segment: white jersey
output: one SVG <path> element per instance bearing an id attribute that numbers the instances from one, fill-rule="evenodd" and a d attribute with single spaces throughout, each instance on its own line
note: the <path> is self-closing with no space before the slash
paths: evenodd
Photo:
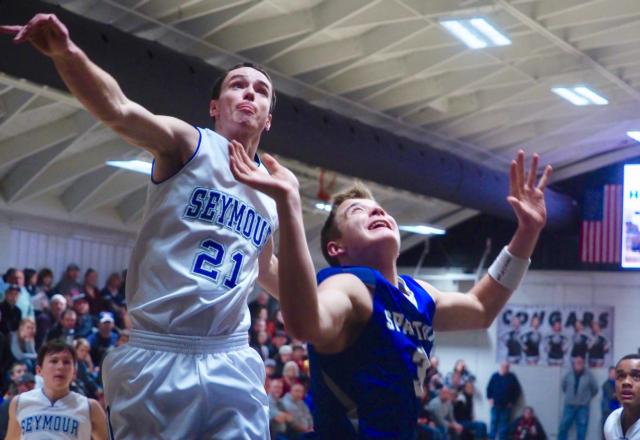
<path id="1" fill-rule="evenodd" d="M 211 336 L 247 332 L 250 325 L 247 298 L 258 276 L 258 255 L 278 226 L 275 201 L 266 195 L 236 181 L 229 168 L 228 140 L 211 130 L 198 128 L 201 138 L 194 154 L 178 173 L 163 182 L 150 181 L 142 226 L 130 259 L 126 288 L 127 305 L 134 329 L 166 334 L 201 336 Z M 261 163 L 258 168 L 267 173 L 266 168 Z"/>
<path id="2" fill-rule="evenodd" d="M 91 439 L 91 427 L 90 404 L 86 397 L 71 391 L 65 396 L 52 403 L 44 393 L 44 389 L 36 389 L 17 395 L 16 412 L 16 418 L 21 430 L 21 439 L 25 440 L 56 439 Z"/>
<path id="3" fill-rule="evenodd" d="M 605 423 L 604 428 L 605 440 L 640 440 L 640 420 L 638 420 L 626 431 L 626 437 L 622 430 L 621 418 L 623 412 L 623 408 L 618 408 L 610 414 Z"/>

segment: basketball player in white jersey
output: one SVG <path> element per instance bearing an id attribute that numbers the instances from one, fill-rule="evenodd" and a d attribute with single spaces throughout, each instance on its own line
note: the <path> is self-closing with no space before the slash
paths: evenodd
<path id="1" fill-rule="evenodd" d="M 61 439 L 83 440 L 107 438 L 107 426 L 105 413 L 98 402 L 70 390 L 70 386 L 76 371 L 76 356 L 74 348 L 61 340 L 52 340 L 41 347 L 38 353 L 36 372 L 43 378 L 44 386 L 18 395 L 11 401 L 9 409 L 9 422 L 6 440 L 21 439 L 25 440 L 36 439 Z"/>
<path id="2" fill-rule="evenodd" d="M 618 362 L 616 366 L 616 379 L 615 386 L 616 396 L 622 406 L 611 413 L 605 422 L 604 433 L 606 440 L 640 440 L 640 354 L 631 354 L 623 357 Z"/>
<path id="3" fill-rule="evenodd" d="M 115 349 L 104 359 L 103 372 L 111 437 L 119 439 L 158 438 L 179 439 L 198 438 L 263 439 L 268 437 L 268 400 L 263 386 L 265 373 L 262 359 L 248 344 L 249 314 L 246 299 L 256 282 L 272 294 L 277 295 L 277 260 L 273 255 L 272 233 L 277 229 L 275 202 L 269 197 L 235 180 L 229 168 L 228 147 L 230 141 L 242 144 L 259 169 L 266 173 L 256 154 L 262 132 L 270 129 L 272 105 L 276 102 L 271 80 L 263 70 L 254 66 L 241 66 L 231 69 L 216 83 L 208 111 L 215 123 L 215 131 L 195 127 L 177 118 L 156 115 L 126 97 L 114 78 L 96 65 L 71 40 L 67 29 L 54 14 L 38 14 L 24 26 L 0 26 L 0 32 L 13 35 L 16 43 L 28 42 L 50 58 L 70 91 L 90 112 L 133 145 L 145 148 L 155 157 L 143 221 L 130 261 L 126 289 L 126 297 L 133 328 L 129 343 Z"/>

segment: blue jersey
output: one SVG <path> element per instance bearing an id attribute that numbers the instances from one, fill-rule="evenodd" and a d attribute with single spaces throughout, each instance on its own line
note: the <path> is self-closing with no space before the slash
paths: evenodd
<path id="1" fill-rule="evenodd" d="M 414 438 L 425 378 L 434 338 L 432 326 L 435 309 L 435 301 L 416 281 L 406 275 L 401 277 L 401 289 L 388 282 L 378 271 L 367 267 L 331 267 L 318 273 L 318 283 L 333 275 L 347 273 L 357 276 L 372 292 L 373 312 L 357 340 L 348 348 L 338 354 L 320 354 L 309 344 L 315 428 L 320 438 L 340 439 L 373 438 L 405 439 Z"/>

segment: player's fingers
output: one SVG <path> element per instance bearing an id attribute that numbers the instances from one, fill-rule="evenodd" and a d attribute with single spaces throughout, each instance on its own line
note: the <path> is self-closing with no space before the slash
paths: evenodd
<path id="1" fill-rule="evenodd" d="M 528 176 L 527 177 L 527 186 L 530 188 L 534 188 L 535 184 L 535 180 L 537 175 L 537 171 L 539 160 L 539 155 L 535 153 L 532 157 Z"/>
<path id="2" fill-rule="evenodd" d="M 551 165 L 547 165 L 539 182 L 537 186 L 538 189 L 543 190 L 544 190 L 547 184 L 549 179 L 551 176 L 553 172 L 552 166 Z"/>
<path id="3" fill-rule="evenodd" d="M 512 197 L 519 198 L 520 193 L 519 189 L 517 185 L 517 164 L 515 160 L 512 160 L 510 166 L 509 190 L 509 195 Z"/>
<path id="4" fill-rule="evenodd" d="M 271 174 L 272 174 L 278 169 L 280 165 L 276 159 L 268 153 L 264 153 L 262 156 L 262 161 L 265 166 L 269 172 Z"/>
<path id="5" fill-rule="evenodd" d="M 517 182 L 516 183 L 519 191 L 520 190 L 521 190 L 524 184 L 524 152 L 523 150 L 519 150 L 517 154 L 517 158 L 516 160 L 517 164 L 516 175 Z"/>
<path id="6" fill-rule="evenodd" d="M 20 25 L 0 25 L 0 34 L 5 34 L 14 35 L 18 33 L 24 27 Z"/>

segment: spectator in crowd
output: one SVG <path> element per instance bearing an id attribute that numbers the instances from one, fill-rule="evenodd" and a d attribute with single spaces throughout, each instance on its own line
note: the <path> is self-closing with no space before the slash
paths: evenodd
<path id="1" fill-rule="evenodd" d="M 427 408 L 427 404 L 423 404 L 418 414 L 417 427 L 418 425 L 416 440 L 445 440 L 445 438 L 434 422 L 431 414 Z M 425 389 L 425 397 L 428 395 Z M 427 399 L 427 401 L 431 399 Z"/>
<path id="2" fill-rule="evenodd" d="M 46 339 L 49 341 L 56 339 L 63 339 L 67 344 L 72 345 L 75 338 L 75 329 L 77 321 L 77 313 L 72 309 L 68 308 L 63 311 L 60 321 L 49 331 Z"/>
<path id="3" fill-rule="evenodd" d="M 19 395 L 35 388 L 35 380 L 34 375 L 28 372 L 21 375 L 16 382 L 16 395 Z M 14 396 L 12 398 L 4 401 L 0 405 L 0 439 L 4 439 L 7 431 L 9 419 L 9 409 L 10 403 Z"/>
<path id="4" fill-rule="evenodd" d="M 491 405 L 491 416 L 489 438 L 494 439 L 497 434 L 500 440 L 506 440 L 509 426 L 512 416 L 512 411 L 521 395 L 521 386 L 516 376 L 510 370 L 510 365 L 508 361 L 504 361 L 500 363 L 499 371 L 493 374 L 487 386 L 487 397 Z"/>
<path id="5" fill-rule="evenodd" d="M 617 440 L 624 439 L 635 440 L 640 439 L 640 354 L 630 354 L 621 358 L 616 365 L 616 394 L 620 402 L 622 407 L 613 411 L 606 421 L 604 429 L 605 440 Z"/>
<path id="6" fill-rule="evenodd" d="M 454 398 L 453 392 L 445 385 L 440 390 L 438 396 L 432 399 L 427 406 L 427 409 L 432 418 L 435 425 L 445 439 L 452 437 L 457 438 L 462 434 L 464 429 L 463 426 L 456 422 L 453 411 L 453 406 L 452 402 Z"/>
<path id="7" fill-rule="evenodd" d="M 22 314 L 22 318 L 30 317 L 31 318 L 35 318 L 35 315 L 33 307 L 31 303 L 31 296 L 25 286 L 25 279 L 24 274 L 21 270 L 16 270 L 11 278 L 11 284 L 19 286 L 20 292 L 17 299 L 16 306 L 21 310 Z"/>
<path id="8" fill-rule="evenodd" d="M 275 358 L 279 352 L 279 350 L 282 346 L 287 344 L 288 338 L 287 333 L 283 330 L 276 330 L 271 339 L 272 349 L 273 347 L 270 357 Z M 267 331 L 269 333 L 268 328 Z"/>
<path id="9" fill-rule="evenodd" d="M 510 426 L 509 435 L 509 440 L 546 440 L 547 438 L 545 431 L 535 414 L 533 408 L 529 407 L 525 407 L 521 416 L 516 419 Z"/>
<path id="10" fill-rule="evenodd" d="M 39 315 L 36 319 L 36 350 L 40 347 L 45 340 L 50 331 L 58 325 L 62 316 L 62 314 L 67 307 L 67 300 L 62 294 L 54 294 L 50 301 L 50 308 Z"/>
<path id="11" fill-rule="evenodd" d="M 283 372 L 284 365 L 291 360 L 292 356 L 292 349 L 290 345 L 282 345 L 279 349 L 277 355 L 273 358 L 275 358 L 277 364 L 276 371 L 276 376 L 282 376 Z M 285 393 L 286 395 L 286 390 Z"/>
<path id="12" fill-rule="evenodd" d="M 3 301 L 5 292 L 9 284 L 11 284 L 12 277 L 15 272 L 16 268 L 8 268 L 5 272 L 0 279 L 0 301 Z"/>
<path id="13" fill-rule="evenodd" d="M 7 400 L 14 396 L 17 392 L 18 380 L 22 375 L 28 372 L 28 366 L 23 362 L 18 361 L 13 363 L 10 370 L 10 381 L 6 390 L 3 395 L 3 400 Z"/>
<path id="14" fill-rule="evenodd" d="M 589 366 L 591 368 L 604 367 L 604 356 L 609 352 L 610 348 L 608 339 L 603 335 L 601 333 L 601 324 L 596 320 L 592 320 L 591 325 L 592 335 L 590 340 L 588 352 Z"/>
<path id="15" fill-rule="evenodd" d="M 452 392 L 456 393 L 461 390 L 464 384 L 461 373 L 458 371 L 452 371 L 454 372 L 449 372 L 445 378 L 444 385 L 449 388 Z"/>
<path id="16" fill-rule="evenodd" d="M 468 432 L 472 434 L 472 438 L 479 439 L 487 439 L 487 425 L 483 422 L 475 420 L 473 403 L 475 394 L 475 387 L 474 383 L 469 381 L 465 383 L 462 390 L 458 395 L 454 403 L 454 419 L 463 426 L 465 432 Z"/>
<path id="17" fill-rule="evenodd" d="M 31 318 L 24 318 L 21 322 L 17 331 L 11 334 L 11 352 L 14 359 L 24 363 L 28 366 L 29 371 L 34 372 L 37 355 L 35 347 L 35 336 L 36 328 L 35 321 Z"/>
<path id="18" fill-rule="evenodd" d="M 98 273 L 92 268 L 88 268 L 85 272 L 82 286 L 80 292 L 84 294 L 89 307 L 89 314 L 96 316 L 103 310 L 103 302 L 100 290 L 97 286 L 98 280 Z"/>
<path id="19" fill-rule="evenodd" d="M 104 287 L 100 292 L 102 303 L 100 310 L 110 312 L 114 317 L 116 326 L 120 328 L 128 328 L 125 317 L 126 311 L 124 295 L 120 290 L 124 287 L 122 276 L 115 272 L 108 277 Z"/>
<path id="20" fill-rule="evenodd" d="M 278 302 L 265 291 L 260 289 L 255 299 L 249 303 L 249 309 L 251 313 L 252 318 L 256 318 L 261 308 L 267 308 L 267 316 L 263 318 L 267 320 L 274 316 L 278 309 Z"/>
<path id="21" fill-rule="evenodd" d="M 290 392 L 285 395 L 282 399 L 282 403 L 285 411 L 291 415 L 291 420 L 288 424 L 288 438 L 293 440 L 303 438 L 302 434 L 314 431 L 313 430 L 313 421 L 310 410 L 304 401 L 305 390 L 303 384 L 297 383 L 292 385 Z"/>
<path id="22" fill-rule="evenodd" d="M 268 339 L 269 337 L 267 331 L 265 330 L 257 332 L 257 335 L 251 345 L 260 355 L 263 360 L 265 360 L 269 358 L 271 348 Z"/>
<path id="23" fill-rule="evenodd" d="M 101 312 L 99 319 L 98 332 L 92 334 L 87 338 L 91 346 L 91 356 L 96 365 L 101 365 L 103 360 L 106 355 L 115 345 L 118 338 L 118 334 L 114 328 L 114 316 L 109 312 Z"/>
<path id="24" fill-rule="evenodd" d="M 292 388 L 294 384 L 299 383 L 300 375 L 300 371 L 298 366 L 295 361 L 290 360 L 285 363 L 283 367 L 282 373 L 283 385 L 283 390 L 284 394 L 289 393 Z"/>
<path id="25" fill-rule="evenodd" d="M 454 365 L 453 371 L 449 372 L 445 380 L 445 385 L 452 380 L 451 378 L 456 372 L 459 373 L 460 379 L 460 388 L 468 381 L 475 382 L 475 376 L 466 368 L 466 363 L 463 359 L 459 359 Z"/>
<path id="26" fill-rule="evenodd" d="M 607 379 L 603 383 L 601 387 L 602 391 L 601 406 L 602 420 L 601 418 L 602 427 L 604 427 L 605 422 L 609 415 L 616 409 L 620 407 L 620 403 L 617 399 L 615 391 L 616 377 L 616 367 L 613 366 L 609 368 Z"/>
<path id="27" fill-rule="evenodd" d="M 80 294 L 82 287 L 77 280 L 80 270 L 77 264 L 72 263 L 68 265 L 62 278 L 59 282 L 54 288 L 55 292 L 61 294 L 67 298 L 67 300 L 75 295 Z"/>
<path id="28" fill-rule="evenodd" d="M 558 440 L 566 440 L 568 432 L 574 422 L 576 426 L 577 440 L 585 440 L 588 426 L 590 402 L 598 392 L 598 385 L 593 375 L 585 367 L 585 360 L 581 357 L 575 357 L 572 361 L 572 370 L 565 375 L 562 382 L 562 390 L 565 395 L 563 412 L 558 432 Z"/>
<path id="29" fill-rule="evenodd" d="M 309 365 L 307 356 L 307 352 L 304 344 L 300 343 L 293 343 L 292 346 L 292 356 L 291 358 L 297 365 L 299 367 L 300 375 L 309 376 Z"/>
<path id="30" fill-rule="evenodd" d="M 269 384 L 268 390 L 269 410 L 269 421 L 271 440 L 288 440 L 287 433 L 287 426 L 293 419 L 292 415 L 287 412 L 286 411 L 281 400 L 283 395 L 283 384 L 281 379 L 272 379 Z"/>
<path id="31" fill-rule="evenodd" d="M 265 368 L 265 372 L 266 380 L 269 380 L 275 377 L 276 369 L 276 361 L 273 359 L 269 358 L 264 361 Z"/>
<path id="32" fill-rule="evenodd" d="M 35 269 L 29 268 L 25 268 L 23 272 L 24 274 L 24 281 L 25 279 L 24 286 L 32 299 L 37 293 L 37 273 Z"/>
<path id="33" fill-rule="evenodd" d="M 429 394 L 429 400 L 437 395 L 440 390 L 444 384 L 444 380 L 442 375 L 438 368 L 439 366 L 439 358 L 436 356 L 432 356 L 430 359 L 430 365 L 427 370 L 425 382 L 427 386 Z"/>
<path id="34" fill-rule="evenodd" d="M 75 330 L 75 338 L 86 338 L 93 333 L 93 330 L 95 326 L 95 319 L 90 313 L 90 307 L 89 300 L 86 294 L 80 293 L 73 298 L 73 307 L 77 316 L 77 320 Z"/>
<path id="35" fill-rule="evenodd" d="M 12 358 L 10 348 L 10 338 L 6 335 L 0 332 L 0 402 L 2 402 L 2 392 L 4 389 L 7 378 L 5 373 L 9 370 L 11 363 Z M 0 312 L 0 324 L 2 320 L 2 316 Z"/>
<path id="36" fill-rule="evenodd" d="M 54 295 L 53 284 L 53 272 L 48 268 L 43 268 L 38 272 L 37 283 L 37 290 L 44 293 L 49 299 Z"/>
<path id="37" fill-rule="evenodd" d="M 75 339 L 74 347 L 76 351 L 77 359 L 77 381 L 87 397 L 93 398 L 99 400 L 102 396 L 102 391 L 97 382 L 97 376 L 95 373 L 96 369 L 91 358 L 90 351 L 91 348 L 89 342 L 84 338 Z"/>
<path id="38" fill-rule="evenodd" d="M 284 321 L 282 313 L 280 309 L 277 309 L 274 318 L 269 320 L 267 323 L 267 330 L 270 335 L 275 336 L 278 331 L 282 331 L 286 337 L 287 335 L 285 329 Z"/>
<path id="39" fill-rule="evenodd" d="M 18 297 L 20 293 L 20 289 L 18 285 L 13 284 L 9 284 L 5 291 L 4 299 L 0 305 L 0 313 L 2 317 L 0 321 L 0 332 L 8 337 L 10 333 L 18 330 L 22 317 L 22 312 L 17 306 Z"/>

